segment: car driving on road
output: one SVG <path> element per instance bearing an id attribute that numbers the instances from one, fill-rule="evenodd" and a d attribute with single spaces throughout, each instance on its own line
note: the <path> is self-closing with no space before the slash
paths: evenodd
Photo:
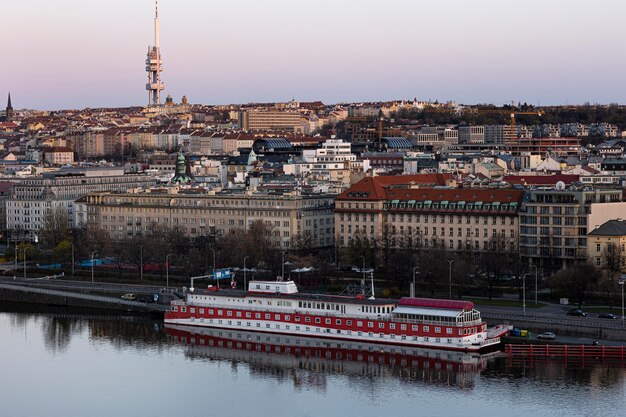
<path id="1" fill-rule="evenodd" d="M 555 333 L 551 332 L 545 332 L 537 336 L 538 339 L 554 340 L 556 337 Z"/>
<path id="2" fill-rule="evenodd" d="M 586 317 L 587 315 L 587 313 L 583 311 L 583 310 L 579 308 L 574 308 L 576 309 L 570 309 L 567 313 L 567 315 L 573 316 Z"/>

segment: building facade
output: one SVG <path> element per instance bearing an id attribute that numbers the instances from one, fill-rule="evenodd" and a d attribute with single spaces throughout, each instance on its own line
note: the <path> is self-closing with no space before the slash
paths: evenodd
<path id="1" fill-rule="evenodd" d="M 452 251 L 468 250 L 479 251 L 489 250 L 495 242 L 505 243 L 509 250 L 517 251 L 518 215 L 524 192 L 520 190 L 467 190 L 452 188 L 434 188 L 444 175 L 427 175 L 365 178 L 338 197 L 336 201 L 335 220 L 337 227 L 337 242 L 340 247 L 348 247 L 355 236 L 375 242 L 382 238 L 390 241 L 392 247 L 401 247 L 409 238 L 416 247 L 443 247 Z"/>
<path id="2" fill-rule="evenodd" d="M 98 170 L 91 171 L 47 174 L 40 178 L 26 179 L 14 185 L 11 194 L 6 203 L 6 213 L 7 229 L 10 234 L 15 234 L 27 240 L 34 239 L 39 230 L 43 228 L 47 211 L 62 208 L 67 212 L 69 222 L 68 227 L 73 227 L 75 222 L 74 201 L 90 192 L 103 191 L 126 191 L 133 188 L 147 187 L 155 184 L 155 179 L 144 174 L 123 174 L 123 171 L 115 170 L 108 171 Z"/>
<path id="3" fill-rule="evenodd" d="M 622 190 L 603 190 L 599 189 L 573 190 L 542 189 L 528 191 L 520 213 L 520 257 L 527 263 L 548 270 L 556 271 L 578 262 L 585 262 L 588 257 L 588 232 L 600 225 L 614 218 L 620 213 L 626 213 L 626 202 L 622 202 Z"/>
<path id="4" fill-rule="evenodd" d="M 311 248 L 333 247 L 334 243 L 334 229 L 333 206 L 335 195 L 327 194 L 303 195 L 296 194 L 282 195 L 258 193 L 243 194 L 221 193 L 212 195 L 193 193 L 187 194 L 183 193 L 149 192 L 130 194 L 98 193 L 89 195 L 80 202 L 86 207 L 80 209 L 80 213 L 86 213 L 85 223 L 89 227 L 97 227 L 107 231 L 113 239 L 120 239 L 134 236 L 147 235 L 154 226 L 179 227 L 188 237 L 212 236 L 221 235 L 240 229 L 246 230 L 255 221 L 263 221 L 271 230 L 272 241 L 277 248 L 289 249 L 294 246 L 294 241 L 300 237 L 307 237 Z"/>

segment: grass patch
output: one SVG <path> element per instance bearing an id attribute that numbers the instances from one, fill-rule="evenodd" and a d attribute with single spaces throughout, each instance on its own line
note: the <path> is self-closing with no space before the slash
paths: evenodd
<path id="1" fill-rule="evenodd" d="M 503 299 L 494 299 L 490 300 L 487 298 L 473 298 L 464 298 L 464 300 L 472 301 L 474 303 L 480 305 L 495 306 L 512 307 L 516 307 L 523 308 L 523 303 L 517 300 Z M 533 301 L 526 301 L 526 308 L 540 308 L 546 305 L 539 302 L 536 306 Z"/>

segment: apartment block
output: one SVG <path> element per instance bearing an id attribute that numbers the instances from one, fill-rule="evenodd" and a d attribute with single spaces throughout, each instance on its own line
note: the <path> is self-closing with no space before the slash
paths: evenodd
<path id="1" fill-rule="evenodd" d="M 252 110 L 245 110 L 239 113 L 239 125 L 241 129 L 248 130 L 256 130 L 260 131 L 265 130 L 271 130 L 294 131 L 300 127 L 301 115 L 299 111 L 285 111 L 254 109 Z"/>
<path id="2" fill-rule="evenodd" d="M 409 238 L 418 247 L 440 246 L 454 251 L 467 250 L 488 251 L 494 243 L 501 242 L 507 245 L 507 249 L 516 250 L 518 234 L 518 214 L 524 193 L 520 190 L 468 190 L 452 188 L 432 188 L 447 184 L 446 174 L 413 175 L 365 178 L 337 197 L 335 211 L 335 221 L 337 229 L 337 240 L 340 247 L 347 247 L 355 237 L 375 241 L 385 234 L 394 247 L 401 247 Z"/>
<path id="3" fill-rule="evenodd" d="M 26 239 L 32 239 L 43 226 L 46 213 L 48 209 L 62 208 L 68 213 L 69 221 L 68 227 L 73 227 L 75 220 L 75 200 L 91 192 L 100 191 L 126 191 L 132 188 L 153 186 L 155 182 L 154 178 L 141 174 L 124 174 L 122 169 L 111 169 L 97 170 L 73 170 L 65 172 L 46 174 L 43 177 L 23 180 L 15 184 L 6 203 L 7 230 L 11 233 Z"/>
<path id="4" fill-rule="evenodd" d="M 575 263 L 585 261 L 588 257 L 588 232 L 600 225 L 626 212 L 626 202 L 622 202 L 622 189 L 606 190 L 596 189 L 574 190 L 544 189 L 528 191 L 520 213 L 520 255 L 526 263 L 539 266 L 544 269 L 556 271 Z"/>
<path id="5" fill-rule="evenodd" d="M 332 247 L 334 243 L 334 226 L 333 205 L 335 195 L 327 194 L 302 195 L 295 193 L 287 195 L 256 193 L 241 194 L 237 193 L 201 194 L 191 191 L 187 194 L 184 190 L 175 193 L 171 192 L 150 192 L 127 194 L 101 193 L 90 194 L 80 202 L 80 212 L 86 215 L 85 222 L 88 227 L 97 227 L 109 232 L 112 238 L 118 239 L 149 234 L 153 226 L 179 227 L 188 237 L 212 236 L 229 233 L 237 229 L 245 229 L 257 221 L 263 221 L 271 230 L 272 239 L 276 247 L 287 249 L 293 247 L 293 241 L 298 236 L 309 236 L 312 248 Z"/>

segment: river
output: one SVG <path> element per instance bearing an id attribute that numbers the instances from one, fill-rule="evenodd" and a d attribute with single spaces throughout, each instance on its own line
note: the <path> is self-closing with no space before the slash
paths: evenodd
<path id="1" fill-rule="evenodd" d="M 620 363 L 563 363 L 555 360 L 534 362 L 515 361 L 498 354 L 480 356 L 428 350 L 417 351 L 367 345 L 357 346 L 320 340 L 204 329 L 167 328 L 159 321 L 133 317 L 107 317 L 49 312 L 18 312 L 0 311 L 0 417 L 77 416 L 309 416 L 313 417 L 394 416 L 622 416 L 626 414 L 625 367 Z"/>

